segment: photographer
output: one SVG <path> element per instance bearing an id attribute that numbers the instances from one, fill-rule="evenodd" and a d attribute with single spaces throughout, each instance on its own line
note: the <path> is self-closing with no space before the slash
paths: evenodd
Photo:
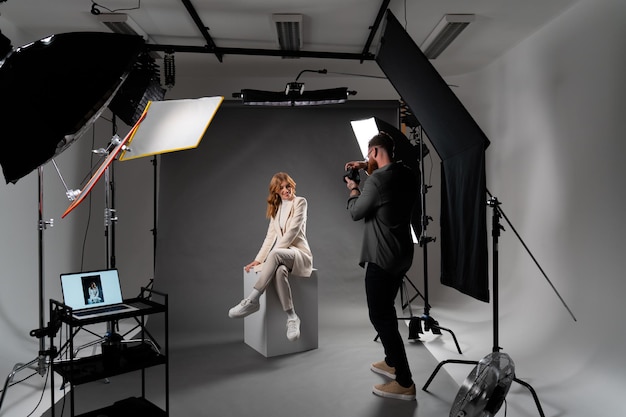
<path id="1" fill-rule="evenodd" d="M 399 332 L 396 310 L 394 303 L 405 274 L 411 266 L 413 257 L 413 244 L 410 231 L 412 210 L 418 196 L 418 183 L 415 174 L 402 163 L 394 161 L 394 142 L 392 137 L 383 131 L 369 140 L 368 147 L 367 161 L 358 161 L 348 162 L 345 167 L 348 173 L 344 179 L 350 192 L 347 207 L 354 221 L 364 219 L 364 234 L 359 265 L 366 268 L 365 280 L 366 294 L 370 320 L 379 336 L 384 348 L 385 359 L 371 365 L 371 370 L 392 379 L 384 384 L 375 385 L 373 389 L 374 394 L 384 397 L 406 400 L 415 400 L 415 389 L 402 338 Z M 362 191 L 354 175 L 360 169 L 365 169 L 369 175 Z"/>

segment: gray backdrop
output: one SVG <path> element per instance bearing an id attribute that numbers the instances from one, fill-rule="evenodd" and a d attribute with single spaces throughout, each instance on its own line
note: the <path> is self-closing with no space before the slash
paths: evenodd
<path id="1" fill-rule="evenodd" d="M 197 149 L 164 155 L 161 159 L 159 201 L 156 287 L 170 295 L 172 343 L 193 344 L 243 338 L 243 321 L 229 319 L 226 312 L 243 297 L 242 267 L 254 258 L 266 233 L 268 222 L 265 215 L 269 181 L 274 173 L 285 170 L 297 183 L 297 194 L 308 199 L 308 215 L 307 232 L 319 278 L 320 322 L 325 314 L 341 314 L 342 299 L 356 298 L 364 305 L 362 285 L 363 271 L 357 264 L 362 235 L 362 224 L 352 221 L 346 210 L 347 191 L 342 179 L 344 162 L 362 158 L 349 121 L 375 116 L 397 126 L 399 104 L 395 101 L 370 102 L 366 101 L 327 107 L 289 108 L 253 108 L 226 102 L 220 108 Z"/>

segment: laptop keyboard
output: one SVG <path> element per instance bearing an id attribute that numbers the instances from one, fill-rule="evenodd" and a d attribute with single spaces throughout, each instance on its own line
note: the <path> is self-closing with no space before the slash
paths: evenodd
<path id="1" fill-rule="evenodd" d="M 111 306 L 95 309 L 86 310 L 84 311 L 74 312 L 74 315 L 79 317 L 89 315 L 98 314 L 117 311 L 129 308 L 124 305 L 114 305 L 116 306 Z"/>

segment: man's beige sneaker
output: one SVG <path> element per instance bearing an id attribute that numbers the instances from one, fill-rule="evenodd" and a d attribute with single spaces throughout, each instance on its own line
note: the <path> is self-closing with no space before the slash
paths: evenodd
<path id="1" fill-rule="evenodd" d="M 383 360 L 384 361 L 377 362 L 372 364 L 370 369 L 374 372 L 385 376 L 389 378 L 394 379 L 396 378 L 395 372 L 395 368 L 393 367 L 388 366 L 386 362 Z"/>
<path id="2" fill-rule="evenodd" d="M 416 399 L 416 391 L 414 383 L 408 388 L 403 387 L 394 380 L 384 384 L 375 385 L 373 389 L 373 393 L 382 397 L 389 398 L 411 401 Z"/>

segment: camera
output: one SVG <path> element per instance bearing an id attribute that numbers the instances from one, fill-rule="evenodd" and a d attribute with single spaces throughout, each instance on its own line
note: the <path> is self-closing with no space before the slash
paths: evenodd
<path id="1" fill-rule="evenodd" d="M 360 183 L 360 178 L 359 169 L 355 168 L 349 168 L 346 172 L 343 177 L 344 182 L 347 182 L 347 179 L 351 180 L 358 184 Z"/>

